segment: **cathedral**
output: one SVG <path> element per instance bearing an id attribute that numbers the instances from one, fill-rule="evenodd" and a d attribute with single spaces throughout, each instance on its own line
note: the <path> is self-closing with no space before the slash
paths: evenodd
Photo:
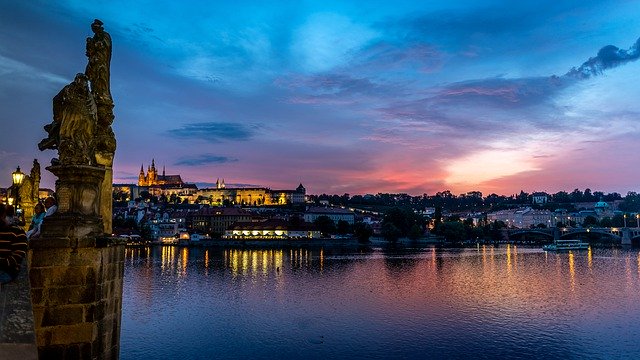
<path id="1" fill-rule="evenodd" d="M 166 175 L 164 167 L 161 175 L 158 175 L 155 165 L 155 161 L 153 158 L 151 165 L 148 167 L 146 176 L 145 174 L 143 164 L 140 170 L 138 182 L 138 186 L 156 186 L 177 187 L 181 187 L 185 184 L 182 180 L 180 175 Z"/>

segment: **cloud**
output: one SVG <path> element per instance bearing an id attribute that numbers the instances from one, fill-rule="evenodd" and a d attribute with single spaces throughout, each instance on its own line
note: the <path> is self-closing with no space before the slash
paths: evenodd
<path id="1" fill-rule="evenodd" d="M 302 69 L 313 72 L 322 72 L 347 63 L 355 54 L 360 49 L 377 36 L 377 32 L 361 24 L 356 23 L 346 16 L 332 13 L 318 13 L 309 17 L 307 21 L 293 33 L 291 52 Z"/>
<path id="2" fill-rule="evenodd" d="M 182 158 L 173 164 L 177 166 L 181 165 L 188 166 L 197 166 L 209 164 L 220 164 L 233 162 L 237 162 L 238 159 L 231 158 L 224 156 L 218 156 L 210 154 L 203 154 L 195 156 Z"/>
<path id="3" fill-rule="evenodd" d="M 26 79 L 39 82 L 43 81 L 58 85 L 67 84 L 69 80 L 55 74 L 47 72 L 13 59 L 0 55 L 0 78 L 6 79 L 8 78 L 15 78 L 17 83 L 21 80 Z"/>
<path id="4" fill-rule="evenodd" d="M 235 123 L 223 122 L 207 122 L 205 123 L 194 123 L 186 124 L 179 128 L 167 131 L 165 135 L 186 139 L 195 139 L 204 140 L 208 142 L 216 143 L 221 142 L 226 140 L 231 141 L 245 141 L 251 139 L 255 133 L 262 126 L 255 124 L 248 125 Z"/>
<path id="5" fill-rule="evenodd" d="M 595 57 L 592 57 L 583 63 L 580 67 L 571 69 L 566 75 L 567 76 L 575 77 L 580 79 L 584 79 L 601 74 L 606 70 L 611 69 L 629 62 L 637 60 L 640 56 L 640 37 L 628 50 L 624 50 L 612 45 L 608 45 L 600 49 Z"/>

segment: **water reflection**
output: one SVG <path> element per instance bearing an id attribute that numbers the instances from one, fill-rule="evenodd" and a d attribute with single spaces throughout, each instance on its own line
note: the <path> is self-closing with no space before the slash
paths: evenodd
<path id="1" fill-rule="evenodd" d="M 466 250 L 383 246 L 358 249 L 310 248 L 251 249 L 241 248 L 192 248 L 166 247 L 127 249 L 125 255 L 125 288 L 123 304 L 122 359 L 151 358 L 238 358 L 269 359 L 276 353 L 280 357 L 319 359 L 334 358 L 460 358 L 471 355 L 477 358 L 604 358 L 613 353 L 625 358 L 640 358 L 640 350 L 633 346 L 640 333 L 640 252 L 596 250 L 554 253 L 513 245 L 497 248 L 485 245 Z"/>
<path id="2" fill-rule="evenodd" d="M 571 291 L 573 292 L 575 289 L 575 261 L 574 256 L 575 256 L 573 251 L 569 251 L 568 256 L 570 280 Z"/>

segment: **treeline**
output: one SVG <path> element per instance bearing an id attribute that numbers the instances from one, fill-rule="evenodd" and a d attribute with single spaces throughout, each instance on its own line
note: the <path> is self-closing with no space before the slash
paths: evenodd
<path id="1" fill-rule="evenodd" d="M 477 211 L 488 211 L 497 210 L 525 205 L 531 205 L 533 201 L 533 193 L 522 192 L 508 196 L 493 193 L 486 196 L 477 191 L 456 195 L 447 190 L 433 195 L 426 194 L 414 196 L 403 193 L 394 194 L 388 193 L 379 193 L 375 195 L 356 195 L 352 196 L 348 194 L 338 195 L 309 195 L 309 199 L 318 203 L 326 201 L 333 205 L 362 208 L 377 211 L 385 212 L 391 207 L 407 207 L 417 210 L 429 207 L 441 207 L 450 212 L 470 210 Z M 625 198 L 616 192 L 606 193 L 599 191 L 592 191 L 588 188 L 583 191 L 576 189 L 571 192 L 562 191 L 552 194 L 548 194 L 547 204 L 538 206 L 552 210 L 558 207 L 563 207 L 570 211 L 575 210 L 575 204 L 579 203 L 603 201 L 610 202 L 618 200 L 624 200 L 618 207 L 621 211 L 632 212 L 640 211 L 640 195 L 635 192 L 628 192 Z"/>

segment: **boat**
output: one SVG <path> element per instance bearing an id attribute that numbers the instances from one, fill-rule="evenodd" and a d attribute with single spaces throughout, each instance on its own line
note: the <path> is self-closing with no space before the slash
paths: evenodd
<path id="1" fill-rule="evenodd" d="M 576 239 L 574 240 L 556 240 L 552 243 L 543 246 L 543 250 L 548 251 L 555 251 L 576 250 L 583 250 L 589 248 L 589 244 L 581 241 L 581 240 Z"/>

